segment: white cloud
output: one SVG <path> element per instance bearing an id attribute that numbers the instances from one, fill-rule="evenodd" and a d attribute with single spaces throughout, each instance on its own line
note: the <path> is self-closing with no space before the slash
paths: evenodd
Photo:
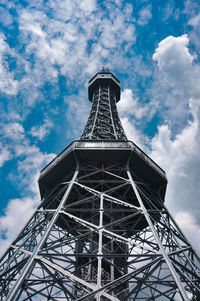
<path id="1" fill-rule="evenodd" d="M 200 233 L 200 227 L 196 219 L 192 215 L 187 212 L 182 212 L 180 211 L 175 217 L 176 220 L 181 229 L 184 233 L 185 234 L 188 241 L 192 243 L 192 245 L 197 252 L 199 255 L 200 253 L 200 239 L 199 241 Z"/>
<path id="2" fill-rule="evenodd" d="M 197 15 L 191 18 L 188 22 L 188 24 L 194 27 L 195 27 L 199 26 L 200 22 L 200 14 Z"/>
<path id="3" fill-rule="evenodd" d="M 199 8 L 200 6 L 198 1 L 188 0 L 186 0 L 184 3 L 184 14 L 186 14 L 190 16 L 195 16 L 197 11 L 199 11 Z"/>
<path id="4" fill-rule="evenodd" d="M 100 40 L 102 44 L 106 48 L 114 48 L 118 46 L 119 45 L 119 41 L 123 36 L 123 41 L 130 42 L 135 42 L 136 37 L 135 34 L 135 29 L 133 25 L 129 23 L 126 27 L 124 23 L 125 22 L 124 17 L 122 14 L 116 15 L 114 20 L 110 20 L 106 19 L 102 22 L 99 28 L 102 31 Z"/>
<path id="5" fill-rule="evenodd" d="M 199 253 L 200 247 L 198 240 L 197 242 L 198 233 L 200 233 L 199 221 L 200 217 L 200 184 L 199 180 L 200 160 L 200 154 L 199 150 L 200 140 L 200 81 L 198 75 L 200 68 L 199 64 L 195 59 L 195 54 L 191 54 L 189 50 L 189 39 L 187 35 L 179 37 L 168 37 L 160 42 L 153 56 L 154 61 L 158 63 L 158 74 L 160 89 L 160 95 L 163 96 L 164 105 L 169 106 L 169 110 L 166 114 L 167 122 L 158 127 L 158 132 L 153 138 L 151 144 L 152 148 L 150 155 L 166 172 L 168 179 L 168 184 L 166 196 L 166 204 L 169 209 L 175 216 L 178 223 Z M 174 130 L 173 127 L 176 123 L 178 118 L 183 118 L 184 122 L 178 122 L 178 131 Z M 154 95 L 159 95 L 157 89 Z M 187 112 L 187 118 L 183 114 Z"/>
<path id="6" fill-rule="evenodd" d="M 8 95 L 16 95 L 18 91 L 18 81 L 14 79 L 14 75 L 13 73 L 9 71 L 9 67 L 8 64 L 5 59 L 6 55 L 10 54 L 11 55 L 13 56 L 13 50 L 12 52 L 5 40 L 5 36 L 2 34 L 0 34 L 0 75 L 1 73 L 0 82 L 0 91 Z"/>
<path id="7" fill-rule="evenodd" d="M 185 124 L 190 116 L 189 103 L 189 98 L 200 99 L 200 77 L 199 79 L 200 66 L 197 62 L 196 58 L 196 54 L 191 54 L 189 47 L 189 39 L 187 35 L 183 35 L 179 37 L 169 36 L 160 42 L 153 55 L 153 59 L 157 64 L 158 67 L 155 73 L 154 79 L 154 83 L 152 87 L 152 94 L 154 98 L 159 99 L 159 104 L 160 108 L 164 113 L 162 117 L 168 119 L 174 127 L 173 129 L 179 130 L 184 128 Z"/>
<path id="8" fill-rule="evenodd" d="M 194 64 L 194 62 L 196 55 L 190 53 L 188 48 L 189 44 L 189 39 L 187 35 L 183 35 L 179 37 L 170 36 L 163 40 L 159 43 L 158 47 L 153 55 L 153 60 L 157 62 L 159 70 L 160 83 L 165 86 L 172 89 L 172 93 L 175 94 L 180 95 L 184 97 L 200 97 L 200 79 L 198 75 L 200 68 L 197 64 Z"/>
<path id="9" fill-rule="evenodd" d="M 38 179 L 40 170 L 54 158 L 56 154 L 48 154 L 41 152 L 39 148 L 35 145 L 33 145 L 27 137 L 23 126 L 18 122 L 11 122 L 2 126 L 1 132 L 5 147 L 0 155 L 0 163 L 4 164 L 5 160 L 12 159 L 13 164 L 16 164 L 16 169 L 12 169 L 8 175 L 10 180 L 12 181 L 16 188 L 20 188 L 22 197 L 22 198 L 13 199 L 9 200 L 8 204 L 5 210 L 5 215 L 0 217 L 0 233 L 3 237 L 0 241 L 0 248 L 2 252 L 13 239 L 28 219 L 40 200 L 38 185 Z M 0 146 L 1 149 L 2 144 Z"/>
<path id="10" fill-rule="evenodd" d="M 135 98 L 131 89 L 125 89 L 121 94 L 121 99 L 118 103 L 117 105 L 121 121 L 126 134 L 127 138 L 135 143 L 144 150 L 146 150 L 146 146 L 144 145 L 147 145 L 149 141 L 148 137 L 143 134 L 138 128 L 139 128 L 139 124 L 143 118 L 147 118 L 144 120 L 150 120 L 154 114 L 155 112 L 156 106 L 156 102 L 147 103 L 145 104 L 140 102 L 139 98 Z"/>
<path id="11" fill-rule="evenodd" d="M 65 98 L 65 102 L 68 103 L 68 109 L 66 113 L 66 118 L 70 125 L 70 127 L 68 131 L 67 132 L 67 137 L 71 139 L 72 138 L 79 138 L 82 132 L 87 120 L 89 113 L 89 111 L 91 104 L 87 99 L 86 95 L 84 91 L 80 91 L 78 95 L 72 95 L 68 97 Z"/>
<path id="12" fill-rule="evenodd" d="M 2 167 L 6 161 L 10 160 L 12 158 L 12 154 L 11 153 L 6 146 L 5 148 L 1 142 L 0 144 L 0 167 Z"/>
<path id="13" fill-rule="evenodd" d="M 36 137 L 40 140 L 43 140 L 45 136 L 46 137 L 49 134 L 50 130 L 53 126 L 53 124 L 50 120 L 46 119 L 44 120 L 44 124 L 40 126 L 33 126 L 30 131 L 29 133 L 34 137 Z"/>
<path id="14" fill-rule="evenodd" d="M 39 198 L 38 182 L 39 174 L 40 170 L 52 160 L 55 156 L 55 154 L 49 154 L 43 153 L 36 147 L 32 146 L 28 146 L 27 148 L 26 146 L 26 152 L 22 154 L 25 156 L 25 159 L 18 162 L 18 171 L 20 176 L 17 176 L 20 181 L 20 186 L 23 186 L 26 191 L 35 195 Z"/>
<path id="15" fill-rule="evenodd" d="M 152 17 L 151 9 L 151 5 L 148 5 L 148 6 L 142 9 L 139 13 L 139 15 L 138 24 L 142 26 L 146 25 Z"/>
<path id="16" fill-rule="evenodd" d="M 53 14 L 55 18 L 65 22 L 66 21 L 71 20 L 74 16 L 80 18 L 84 18 L 91 15 L 90 14 L 96 9 L 96 1 L 94 0 L 76 0 L 72 2 L 73 1 L 67 0 L 62 0 L 58 1 L 49 1 L 50 6 L 53 10 Z"/>
<path id="17" fill-rule="evenodd" d="M 137 119 L 140 119 L 146 115 L 150 115 L 148 114 L 151 113 L 151 117 L 153 114 L 153 109 L 150 113 L 149 107 L 149 104 L 143 105 L 140 104 L 138 98 L 135 98 L 131 89 L 125 89 L 121 94 L 121 99 L 118 104 L 118 108 L 119 112 L 122 117 L 124 116 L 131 115 Z"/>
<path id="18" fill-rule="evenodd" d="M 1 22 L 5 25 L 3 26 L 10 26 L 8 25 L 12 24 L 13 20 L 12 16 L 7 9 L 6 9 L 2 7 L 0 7 L 0 18 Z"/>
<path id="19" fill-rule="evenodd" d="M 159 126 L 158 133 L 152 140 L 152 149 L 151 156 L 157 163 L 161 165 L 167 173 L 169 180 L 166 199 L 170 207 L 177 212 L 181 208 L 190 212 L 194 215 L 199 216 L 200 209 L 200 205 L 199 201 L 200 197 L 200 184 L 199 180 L 200 160 L 199 150 L 200 138 L 200 134 L 199 121 L 193 113 L 194 120 L 189 122 L 183 130 L 173 138 L 169 126 L 167 125 Z M 199 112 L 200 102 L 198 99 L 198 107 L 196 104 L 194 111 Z M 191 99 L 191 106 L 194 106 L 194 103 Z"/>
<path id="20" fill-rule="evenodd" d="M 199 1 L 187 0 L 184 3 L 184 13 L 187 19 L 188 19 L 187 25 L 188 34 L 190 41 L 191 45 L 193 49 L 196 53 L 199 53 L 200 45 L 200 38 L 199 40 L 200 32 L 200 3 Z"/>
<path id="21" fill-rule="evenodd" d="M 5 215 L 0 217 L 0 237 L 3 235 L 4 239 L 0 239 L 0 247 L 1 253 L 3 253 L 9 245 L 16 237 L 16 236 L 28 220 L 33 212 L 37 202 L 35 199 L 30 198 L 26 197 L 28 198 L 17 199 L 13 199 L 9 202 L 7 207 L 5 211 Z"/>
<path id="22" fill-rule="evenodd" d="M 105 10 L 94 0 L 75 1 L 61 0 L 47 1 L 44 8 L 41 1 L 27 1 L 27 6 L 17 5 L 9 3 L 17 12 L 15 19 L 18 23 L 19 27 L 19 37 L 17 46 L 20 50 L 17 54 L 7 44 L 3 35 L 1 35 L 0 42 L 0 70 L 1 74 L 0 83 L 0 90 L 9 95 L 15 95 L 19 92 L 19 98 L 22 99 L 24 112 L 28 108 L 34 107 L 36 103 L 44 101 L 44 97 L 42 90 L 46 82 L 48 82 L 55 87 L 60 75 L 66 76 L 68 85 L 76 85 L 85 81 L 85 78 L 97 71 L 105 64 L 112 68 L 125 69 L 130 63 L 130 59 L 124 55 L 135 42 L 136 38 L 135 27 L 133 23 L 132 12 L 132 6 L 128 4 L 121 5 L 120 1 L 116 2 L 110 1 L 106 1 L 107 9 Z M 8 54 L 15 60 L 14 69 L 10 72 L 9 65 L 3 58 Z M 10 107 L 16 105 L 17 100 L 13 98 L 10 102 Z M 45 99 L 46 102 L 50 100 Z"/>
<path id="23" fill-rule="evenodd" d="M 20 140 L 24 138 L 24 129 L 22 125 L 20 123 L 16 122 L 11 122 L 6 124 L 5 124 L 2 129 L 2 132 L 3 136 L 13 140 L 13 141 Z"/>
<path id="24" fill-rule="evenodd" d="M 11 122 L 1 126 L 2 141 L 4 141 L 5 148 L 7 151 L 4 156 L 12 154 L 12 159 L 17 161 L 17 170 L 13 170 L 9 176 L 11 180 L 16 181 L 16 185 L 23 186 L 23 190 L 39 196 L 38 193 L 37 179 L 39 172 L 41 168 L 56 156 L 53 154 L 46 154 L 40 151 L 40 150 L 36 145 L 32 145 L 31 141 L 26 137 L 26 133 L 23 126 L 18 122 Z"/>
<path id="25" fill-rule="evenodd" d="M 135 42 L 135 28 L 132 22 L 127 22 L 130 18 L 131 12 L 125 8 L 121 12 L 119 8 L 115 3 L 111 3 L 115 8 L 111 7 L 106 13 L 98 6 L 98 14 L 96 14 L 97 8 L 96 1 L 92 0 L 78 1 L 73 2 L 69 1 L 52 1 L 48 2 L 53 18 L 51 18 L 44 12 L 38 10 L 36 5 L 34 10 L 20 9 L 20 28 L 24 43 L 27 43 L 25 50 L 27 57 L 34 55 L 35 57 L 34 70 L 30 70 L 26 77 L 32 76 L 32 83 L 34 80 L 34 85 L 40 85 L 45 79 L 54 80 L 58 77 L 58 68 L 63 75 L 67 75 L 68 79 L 75 80 L 77 74 L 79 75 L 79 79 L 84 76 L 93 73 L 96 66 L 96 70 L 103 65 L 102 61 L 118 49 L 120 48 L 122 44 L 128 46 Z"/>
<path id="26" fill-rule="evenodd" d="M 182 69 L 183 68 L 190 66 L 194 59 L 194 58 L 189 52 L 188 46 L 189 42 L 189 40 L 186 34 L 179 37 L 176 37 L 170 36 L 166 38 L 159 43 L 158 47 L 153 55 L 153 60 L 158 62 L 159 71 L 167 71 L 173 73 L 174 73 L 174 70 L 178 70 L 179 72 L 178 67 Z"/>
<path id="27" fill-rule="evenodd" d="M 81 9 L 88 15 L 96 9 L 96 1 L 94 0 L 78 0 L 78 1 L 77 5 L 78 4 L 80 8 Z"/>
<path id="28" fill-rule="evenodd" d="M 122 117 L 121 120 L 122 125 L 126 135 L 128 139 L 128 140 L 133 141 L 133 142 L 144 150 L 146 149 L 145 145 L 147 142 L 147 137 L 144 136 L 137 128 L 134 124 L 132 120 L 130 118 L 126 117 Z"/>

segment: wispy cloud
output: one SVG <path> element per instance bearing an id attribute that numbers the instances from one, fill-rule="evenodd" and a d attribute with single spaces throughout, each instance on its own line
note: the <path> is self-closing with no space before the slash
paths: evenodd
<path id="1" fill-rule="evenodd" d="M 8 149 L 8 148 L 3 146 L 1 142 L 0 144 L 0 167 L 2 167 L 6 161 L 10 160 L 12 158 L 12 154 L 11 153 Z"/>
<path id="2" fill-rule="evenodd" d="M 142 26 L 147 25 L 149 21 L 152 17 L 151 8 L 152 10 L 151 5 L 147 5 L 149 6 L 143 8 L 139 13 L 139 15 L 138 24 Z"/>
<path id="3" fill-rule="evenodd" d="M 5 161 L 12 160 L 17 166 L 15 170 L 10 171 L 9 178 L 18 189 L 21 190 L 21 198 L 13 199 L 9 200 L 7 206 L 4 211 L 4 215 L 0 217 L 0 234 L 4 237 L 0 239 L 1 250 L 3 251 L 8 244 L 14 237 L 33 211 L 40 200 L 38 185 L 39 170 L 55 157 L 55 155 L 41 152 L 39 148 L 30 141 L 26 136 L 25 130 L 21 124 L 16 122 L 11 122 L 2 127 L 1 134 L 3 143 L 0 144 L 0 163 L 5 163 Z"/>
<path id="4" fill-rule="evenodd" d="M 1 73 L 0 80 L 0 92 L 9 95 L 16 95 L 18 91 L 18 82 L 14 77 L 14 73 L 10 71 L 9 70 L 9 66 L 7 62 L 6 57 L 8 57 L 10 55 L 14 57 L 14 53 L 10 48 L 8 44 L 6 43 L 6 39 L 4 35 L 2 34 L 0 34 L 0 75 Z"/>
<path id="5" fill-rule="evenodd" d="M 29 133 L 34 137 L 39 138 L 37 139 L 42 140 L 49 134 L 50 130 L 53 126 L 53 125 L 52 121 L 51 121 L 47 119 L 45 119 L 43 124 L 40 126 L 34 126 L 31 128 Z"/>

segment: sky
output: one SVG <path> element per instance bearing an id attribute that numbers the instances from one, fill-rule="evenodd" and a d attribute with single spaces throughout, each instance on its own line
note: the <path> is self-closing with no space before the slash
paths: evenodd
<path id="1" fill-rule="evenodd" d="M 150 0 L 98 0 L 0 0 L 0 248 L 1 252 L 7 248 L 40 202 L 40 197 L 37 182 L 40 170 L 71 142 L 79 138 L 87 120 L 91 104 L 88 100 L 87 89 L 88 80 L 103 67 L 109 68 L 121 83 L 121 99 L 118 105 L 119 114 L 128 139 L 133 141 L 167 172 L 168 184 L 165 202 L 168 208 L 196 250 L 200 253 L 200 75 L 200 2 L 193 0 Z"/>

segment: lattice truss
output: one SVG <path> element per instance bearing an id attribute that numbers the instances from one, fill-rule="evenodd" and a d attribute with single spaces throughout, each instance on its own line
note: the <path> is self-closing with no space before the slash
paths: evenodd
<path id="1" fill-rule="evenodd" d="M 116 139 L 126 141 L 127 139 L 121 124 L 118 114 L 116 106 L 116 101 L 115 91 L 110 88 L 109 84 L 103 83 L 103 82 L 94 90 L 93 94 L 92 105 L 89 117 L 81 138 L 82 139 L 87 139 L 106 140 L 110 139 L 115 141 Z"/>
<path id="2" fill-rule="evenodd" d="M 64 179 L 41 203 L 27 224 L 5 254 L 1 260 L 0 271 L 1 300 L 143 300 L 189 300 L 189 297 L 200 296 L 199 285 L 200 261 L 160 199 L 158 192 L 123 166 L 118 165 L 84 164 L 74 172 L 73 177 Z"/>

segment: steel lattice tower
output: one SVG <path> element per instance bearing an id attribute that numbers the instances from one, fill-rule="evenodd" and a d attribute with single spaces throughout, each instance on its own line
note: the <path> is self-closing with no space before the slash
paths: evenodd
<path id="1" fill-rule="evenodd" d="M 200 300 L 200 260 L 193 249 L 164 205 L 164 200 L 167 183 L 165 172 L 138 147 L 132 142 L 128 141 L 121 125 L 116 108 L 116 103 L 120 98 L 120 81 L 110 72 L 102 70 L 89 81 L 89 98 L 92 102 L 92 108 L 87 123 L 80 140 L 73 142 L 65 149 L 48 165 L 41 172 L 39 179 L 41 202 L 31 218 L 1 259 L 0 264 L 0 292 L 1 300 L 109 300 L 162 300 Z"/>

